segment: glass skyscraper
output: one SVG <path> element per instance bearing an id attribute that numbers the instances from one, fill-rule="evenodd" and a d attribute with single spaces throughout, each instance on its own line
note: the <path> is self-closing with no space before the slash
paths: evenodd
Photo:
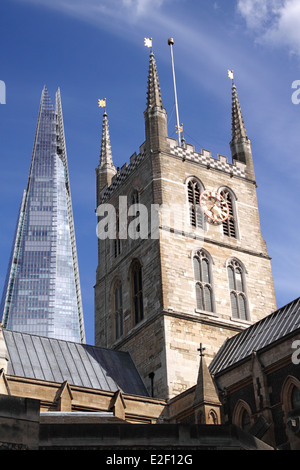
<path id="1" fill-rule="evenodd" d="M 85 342 L 84 326 L 78 265 L 66 150 L 60 92 L 56 93 L 55 108 L 52 103 L 46 87 L 43 87 L 28 182 L 22 200 L 5 284 L 1 304 L 3 326 L 8 329 L 77 342 Z"/>

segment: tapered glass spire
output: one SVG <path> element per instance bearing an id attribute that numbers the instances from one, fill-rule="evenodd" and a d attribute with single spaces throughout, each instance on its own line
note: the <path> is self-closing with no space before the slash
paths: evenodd
<path id="1" fill-rule="evenodd" d="M 43 88 L 27 188 L 24 192 L 17 224 L 16 231 L 1 304 L 2 322 L 5 328 L 45 336 L 77 342 L 85 342 L 81 296 L 73 217 L 61 102 L 59 89 L 57 90 L 55 108 L 52 103 L 46 87 Z"/>

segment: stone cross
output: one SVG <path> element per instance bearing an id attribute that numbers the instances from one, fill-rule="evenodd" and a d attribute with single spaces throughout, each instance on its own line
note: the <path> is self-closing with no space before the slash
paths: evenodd
<path id="1" fill-rule="evenodd" d="M 200 357 L 204 356 L 204 350 L 207 349 L 202 347 L 202 343 L 200 343 L 200 348 L 199 348 L 196 350 L 200 352 Z"/>

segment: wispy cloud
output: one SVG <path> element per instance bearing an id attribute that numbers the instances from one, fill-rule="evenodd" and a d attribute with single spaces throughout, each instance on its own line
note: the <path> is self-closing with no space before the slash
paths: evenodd
<path id="1" fill-rule="evenodd" d="M 131 23 L 142 17 L 150 15 L 154 12 L 158 12 L 162 5 L 170 1 L 171 0 L 84 0 L 44 0 L 41 4 L 40 0 L 24 0 L 25 2 L 38 5 L 40 7 L 45 7 L 57 10 L 69 15 L 93 22 L 105 25 L 107 18 Z"/>
<path id="2" fill-rule="evenodd" d="M 245 20 L 248 28 L 255 33 L 257 42 L 268 45 L 279 46 L 284 46 L 288 48 L 291 53 L 300 55 L 300 0 L 238 0 L 237 4 L 237 8 L 239 12 Z"/>

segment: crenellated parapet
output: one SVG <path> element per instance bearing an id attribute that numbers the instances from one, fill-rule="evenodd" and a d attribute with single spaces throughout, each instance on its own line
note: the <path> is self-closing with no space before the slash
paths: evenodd
<path id="1" fill-rule="evenodd" d="M 185 143 L 184 147 L 179 147 L 176 140 L 171 138 L 167 138 L 168 146 L 169 148 L 168 153 L 185 161 L 190 161 L 210 169 L 224 172 L 232 177 L 247 178 L 246 168 L 246 164 L 238 161 L 231 163 L 228 160 L 226 156 L 218 154 L 217 158 L 213 157 L 210 151 L 203 149 L 199 152 L 196 151 L 194 146 Z M 117 188 L 126 181 L 126 180 L 139 165 L 146 156 L 146 147 L 144 142 L 140 148 L 139 154 L 134 153 L 130 158 L 129 164 L 125 163 L 113 177 L 110 185 L 106 185 L 101 192 L 101 196 L 100 201 L 102 204 L 109 200 L 112 195 Z"/>

